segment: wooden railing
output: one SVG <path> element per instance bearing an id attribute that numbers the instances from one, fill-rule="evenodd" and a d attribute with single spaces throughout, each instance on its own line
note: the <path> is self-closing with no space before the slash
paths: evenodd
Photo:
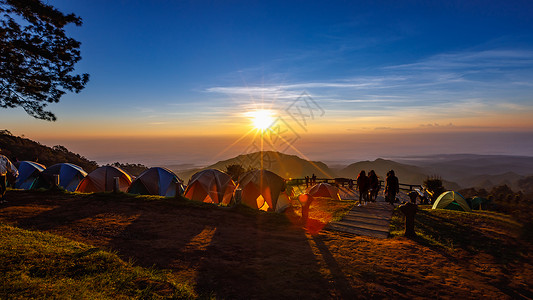
<path id="1" fill-rule="evenodd" d="M 356 180 L 352 179 L 344 178 L 317 178 L 315 183 L 326 183 L 338 186 L 352 186 L 352 187 L 356 186 Z M 412 191 L 416 188 L 422 189 L 422 186 L 420 185 L 407 184 L 399 183 L 400 190 L 408 191 Z M 292 185 L 306 185 L 305 178 L 292 178 L 287 180 L 287 184 Z M 384 181 L 380 179 L 380 188 L 384 186 Z M 313 185 L 310 179 L 309 186 Z"/>

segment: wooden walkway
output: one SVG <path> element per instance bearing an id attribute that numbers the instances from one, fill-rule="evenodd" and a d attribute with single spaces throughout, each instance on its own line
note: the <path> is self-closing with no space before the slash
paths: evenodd
<path id="1" fill-rule="evenodd" d="M 357 235 L 374 237 L 377 238 L 388 238 L 390 221 L 394 207 L 384 201 L 383 197 L 379 196 L 376 202 L 372 202 L 365 205 L 355 206 L 344 216 L 342 220 L 336 222 L 332 222 L 327 225 L 326 229 L 350 233 Z"/>

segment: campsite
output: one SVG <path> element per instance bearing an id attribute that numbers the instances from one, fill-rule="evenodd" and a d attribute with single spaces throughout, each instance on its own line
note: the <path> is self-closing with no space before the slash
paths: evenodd
<path id="1" fill-rule="evenodd" d="M 425 208 L 418 214 L 417 230 L 420 237 L 413 240 L 402 237 L 402 216 L 396 212 L 391 220 L 391 238 L 379 239 L 326 230 L 311 234 L 306 228 L 324 227 L 324 221 L 352 205 L 346 202 L 342 208 L 331 205 L 332 201 L 316 201 L 311 205 L 309 223 L 305 227 L 295 221 L 297 215 L 262 212 L 245 207 L 227 208 L 181 199 L 106 193 L 85 194 L 56 191 L 12 191 L 7 195 L 16 200 L 0 208 L 0 222 L 28 230 L 48 233 L 77 243 L 75 254 L 92 249 L 96 257 L 100 251 L 112 251 L 122 260 L 144 268 L 155 269 L 164 279 L 139 278 L 145 285 L 100 287 L 89 279 L 107 271 L 106 265 L 86 274 L 70 275 L 52 261 L 63 261 L 62 253 L 43 254 L 20 265 L 13 265 L 17 260 L 33 254 L 30 249 L 9 254 L 4 243 L 2 247 L 3 267 L 9 278 L 22 273 L 28 276 L 24 283 L 7 286 L 3 280 L 2 291 L 22 296 L 47 297 L 69 297 L 67 293 L 80 290 L 88 298 L 98 295 L 116 298 L 145 295 L 149 298 L 181 297 L 259 299 L 286 298 L 445 298 L 458 297 L 466 299 L 487 298 L 497 299 L 530 297 L 533 272 L 531 244 L 524 239 L 523 226 L 506 215 L 485 211 L 471 213 Z M 53 239 L 44 235 L 35 237 L 37 244 L 42 245 Z M 65 279 L 73 285 L 72 289 L 63 290 Z M 69 260 L 67 266 L 76 267 L 76 261 Z M 24 286 L 33 286 L 29 292 Z"/>
<path id="2" fill-rule="evenodd" d="M 420 186 L 403 183 L 398 202 L 392 206 L 384 202 L 383 193 L 379 193 L 377 202 L 359 206 L 357 187 L 346 178 L 317 178 L 316 184 L 298 178 L 286 179 L 271 171 L 230 167 L 226 170 L 239 170 L 238 176 L 210 167 L 195 171 L 186 182 L 169 169 L 162 167 L 147 168 L 133 177 L 116 165 L 100 166 L 88 172 L 73 163 L 59 163 L 59 157 L 47 166 L 29 161 L 16 162 L 20 172 L 6 196 L 9 201 L 0 206 L 1 235 L 13 236 L 0 250 L 6 276 L 2 284 L 3 296 L 68 298 L 71 293 L 81 293 L 88 298 L 229 298 L 252 299 L 293 298 L 323 299 L 328 298 L 512 298 L 531 297 L 533 272 L 531 226 L 527 195 L 516 201 L 518 195 L 508 188 L 498 187 L 489 192 L 481 190 L 446 191 L 434 196 L 430 204 L 423 204 L 420 198 L 415 221 L 416 238 L 404 237 L 404 216 L 398 208 L 402 201 L 407 201 L 409 190 Z M 366 161 L 366 168 L 383 167 L 384 160 L 376 160 L 373 165 Z M 442 180 L 429 177 L 424 182 L 428 187 Z M 406 175 L 410 167 L 402 165 L 400 174 Z M 289 158 L 279 152 L 280 161 Z M 20 250 L 10 254 L 12 247 Z M 6 144 L 5 149 L 16 152 Z"/>
<path id="3" fill-rule="evenodd" d="M 533 299 L 533 59 L 533 1 L 313 1 L 136 1 L 0 0 L 0 299 L 498 299 Z"/>

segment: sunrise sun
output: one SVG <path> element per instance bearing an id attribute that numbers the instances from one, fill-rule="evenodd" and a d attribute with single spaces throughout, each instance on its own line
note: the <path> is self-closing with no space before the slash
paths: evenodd
<path id="1" fill-rule="evenodd" d="M 257 129 L 261 130 L 265 130 L 272 126 L 275 120 L 274 116 L 274 112 L 270 110 L 256 110 L 254 111 L 248 113 L 248 114 L 251 119 L 253 126 Z"/>

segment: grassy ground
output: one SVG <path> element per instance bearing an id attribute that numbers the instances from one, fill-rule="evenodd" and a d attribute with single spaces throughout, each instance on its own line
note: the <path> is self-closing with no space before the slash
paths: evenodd
<path id="1" fill-rule="evenodd" d="M 403 216 L 396 210 L 391 225 L 391 239 L 379 239 L 349 235 L 323 229 L 326 223 L 339 217 L 354 204 L 319 199 L 310 206 L 309 221 L 302 229 L 298 208 L 285 214 L 259 212 L 244 207 L 226 208 L 179 199 L 111 194 L 77 194 L 61 192 L 11 191 L 7 193 L 9 203 L 0 206 L 0 237 L 7 242 L 0 247 L 0 267 L 2 271 L 0 298 L 63 298 L 156 298 L 189 297 L 235 299 L 276 299 L 280 298 L 325 299 L 415 298 L 506 299 L 533 298 L 533 245 L 525 238 L 523 224 L 506 215 L 489 212 L 465 213 L 421 208 L 416 217 L 417 239 L 402 238 Z"/>
<path id="2" fill-rule="evenodd" d="M 462 249 L 474 254 L 481 251 L 486 251 L 491 252 L 494 256 L 506 261 L 521 258 L 523 249 L 517 245 L 509 246 L 512 238 L 522 239 L 523 231 L 522 232 L 523 225 L 519 223 L 507 215 L 495 212 L 487 211 L 481 211 L 465 212 L 441 209 L 432 211 L 431 206 L 425 206 L 421 205 L 415 219 L 415 231 L 417 235 L 416 241 L 427 246 L 437 247 L 449 251 L 453 251 L 456 249 Z M 391 236 L 399 236 L 403 235 L 405 218 L 397 208 L 394 212 L 391 223 Z M 512 233 L 511 237 L 507 237 L 508 233 Z"/>
<path id="3" fill-rule="evenodd" d="M 111 298 L 120 299 L 143 298 L 147 299 L 172 298 L 194 298 L 194 293 L 190 286 L 173 281 L 166 273 L 155 269 L 141 268 L 119 258 L 116 254 L 104 251 L 100 249 L 51 234 L 42 232 L 25 230 L 0 223 L 0 256 L 1 260 L 0 269 L 0 298 L 5 299 L 13 298 L 98 299 Z"/>

